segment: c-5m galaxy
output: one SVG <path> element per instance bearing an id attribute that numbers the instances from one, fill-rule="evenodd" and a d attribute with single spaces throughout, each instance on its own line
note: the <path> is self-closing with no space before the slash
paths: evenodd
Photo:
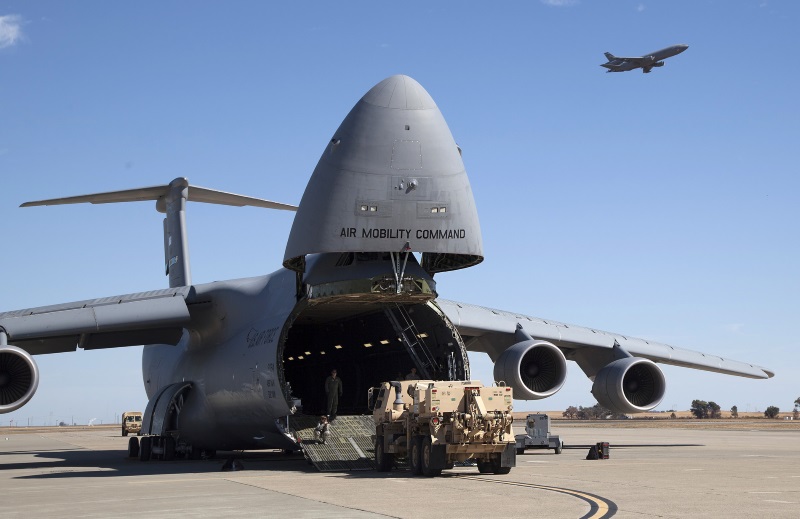
<path id="1" fill-rule="evenodd" d="M 665 59 L 674 56 L 683 52 L 689 47 L 685 44 L 677 44 L 654 52 L 644 56 L 634 57 L 621 57 L 615 56 L 609 52 L 604 53 L 608 61 L 600 66 L 608 69 L 607 72 L 622 72 L 641 68 L 643 73 L 650 73 L 653 67 L 663 67 Z"/>
<path id="2" fill-rule="evenodd" d="M 182 177 L 160 186 L 32 202 L 23 206 L 156 200 L 156 209 L 164 213 L 164 248 L 170 288 L 43 307 L 0 313 L 0 412 L 16 411 L 34 396 L 40 376 L 34 357 L 41 354 L 143 345 L 143 382 L 149 400 L 142 429 L 154 444 L 191 453 L 220 449 L 297 448 L 297 442 L 286 426 L 301 403 L 304 414 L 325 412 L 322 381 L 334 365 L 346 382 L 338 414 L 367 414 L 367 390 L 395 377 L 400 367 L 414 365 L 424 380 L 470 380 L 469 351 L 486 352 L 494 362 L 494 378 L 512 387 L 516 399 L 541 399 L 557 393 L 565 381 L 568 360 L 575 361 L 593 382 L 592 392 L 599 403 L 616 412 L 633 413 L 653 409 L 664 396 L 666 382 L 658 362 L 762 380 L 774 375 L 765 368 L 626 336 L 438 298 L 435 276 L 476 265 L 483 260 L 482 237 L 474 199 L 459 149 L 438 107 L 423 87 L 409 76 L 396 75 L 379 82 L 361 98 L 327 142 L 298 207 L 194 186 Z M 264 276 L 201 284 L 191 282 L 184 216 L 187 201 L 296 211 L 281 269 Z"/>

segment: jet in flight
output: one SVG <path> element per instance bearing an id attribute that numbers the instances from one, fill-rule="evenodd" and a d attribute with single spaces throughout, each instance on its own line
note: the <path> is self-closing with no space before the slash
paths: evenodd
<path id="1" fill-rule="evenodd" d="M 620 334 L 440 298 L 435 278 L 479 264 L 484 258 L 478 213 L 460 151 L 436 103 L 418 81 L 398 74 L 376 84 L 355 105 L 326 144 L 298 206 L 198 187 L 179 177 L 166 185 L 29 202 L 22 206 L 151 201 L 164 215 L 164 262 L 169 288 L 0 313 L 0 413 L 18 410 L 33 397 L 41 375 L 34 357 L 52 353 L 143 345 L 142 378 L 149 401 L 143 417 L 142 451 L 196 455 L 205 451 L 298 447 L 288 423 L 294 414 L 317 415 L 327 412 L 322 382 L 334 367 L 344 381 L 338 415 L 369 413 L 366 393 L 384 381 L 395 380 L 399 370 L 414 366 L 422 380 L 471 380 L 467 351 L 486 352 L 494 363 L 494 379 L 511 387 L 516 399 L 542 399 L 557 393 L 565 383 L 568 361 L 574 361 L 593 382 L 592 395 L 605 407 L 621 414 L 648 411 L 660 403 L 667 384 L 659 363 L 759 379 L 771 378 L 774 372 L 758 366 Z M 186 202 L 259 207 L 296 212 L 286 246 L 282 268 L 264 276 L 196 284 L 191 278 L 186 230 Z"/>
<path id="2" fill-rule="evenodd" d="M 640 57 L 619 57 L 607 52 L 604 53 L 609 62 L 599 65 L 608 69 L 607 72 L 621 72 L 633 70 L 640 67 L 644 73 L 650 73 L 653 67 L 662 67 L 665 59 L 681 53 L 687 49 L 689 45 L 683 44 L 677 44 Z"/>

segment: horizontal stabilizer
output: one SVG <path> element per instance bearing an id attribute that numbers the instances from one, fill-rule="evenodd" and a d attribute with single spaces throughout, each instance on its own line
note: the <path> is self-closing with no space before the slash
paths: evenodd
<path id="1" fill-rule="evenodd" d="M 145 201 L 152 200 L 163 201 L 169 192 L 170 185 L 163 185 L 67 197 L 25 202 L 19 207 L 44 206 L 85 203 L 100 204 L 111 203 Z M 186 182 L 188 192 L 186 199 L 192 201 L 241 207 L 250 206 L 282 210 L 297 211 L 297 206 L 196 186 L 189 185 L 185 179 L 179 179 Z"/>

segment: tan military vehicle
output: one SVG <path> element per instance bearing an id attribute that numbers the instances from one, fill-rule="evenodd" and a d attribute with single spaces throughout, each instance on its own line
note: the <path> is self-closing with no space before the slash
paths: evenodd
<path id="1" fill-rule="evenodd" d="M 137 435 L 141 434 L 142 420 L 143 416 L 141 412 L 124 412 L 122 415 L 122 436 L 126 436 L 130 433 L 136 433 Z"/>
<path id="2" fill-rule="evenodd" d="M 515 466 L 516 442 L 512 427 L 512 391 L 510 387 L 486 387 L 477 381 L 443 381 L 417 380 L 411 381 L 383 383 L 374 397 L 373 417 L 376 425 L 375 456 L 376 471 L 390 471 L 393 467 L 395 457 L 406 458 L 413 474 L 422 474 L 429 477 L 438 476 L 442 470 L 452 468 L 455 462 L 475 460 L 480 473 L 506 474 Z"/>

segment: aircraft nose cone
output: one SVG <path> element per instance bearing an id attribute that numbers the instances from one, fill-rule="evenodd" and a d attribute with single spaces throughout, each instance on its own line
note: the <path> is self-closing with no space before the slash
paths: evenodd
<path id="1" fill-rule="evenodd" d="M 393 75 L 377 83 L 356 103 L 327 144 L 307 186 L 294 219 L 284 258 L 284 266 L 299 272 L 305 271 L 305 255 L 321 253 L 377 252 L 411 251 L 423 254 L 424 269 L 432 273 L 468 267 L 483 261 L 482 240 L 476 208 L 460 152 L 441 113 L 430 95 L 416 80 L 404 75 Z"/>
<path id="2" fill-rule="evenodd" d="M 375 106 L 394 109 L 422 110 L 436 108 L 436 104 L 426 90 L 413 78 L 403 75 L 394 75 L 383 80 L 372 88 L 363 96 L 362 101 Z"/>

